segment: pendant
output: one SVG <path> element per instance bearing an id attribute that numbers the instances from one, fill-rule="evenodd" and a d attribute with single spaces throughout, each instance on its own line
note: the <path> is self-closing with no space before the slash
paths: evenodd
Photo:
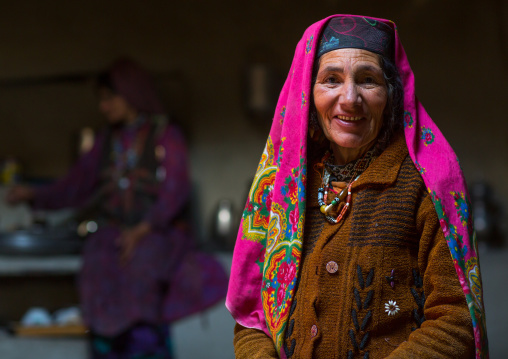
<path id="1" fill-rule="evenodd" d="M 130 185 L 130 181 L 129 179 L 125 177 L 121 177 L 118 182 L 119 189 L 120 188 L 124 190 L 127 189 Z"/>

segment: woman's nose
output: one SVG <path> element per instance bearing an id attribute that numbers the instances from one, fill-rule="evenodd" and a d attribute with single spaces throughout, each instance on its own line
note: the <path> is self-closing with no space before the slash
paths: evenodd
<path id="1" fill-rule="evenodd" d="M 357 87 L 355 81 L 345 81 L 342 87 L 342 92 L 339 99 L 339 104 L 347 108 L 353 108 L 359 105 L 361 101 L 360 95 Z"/>

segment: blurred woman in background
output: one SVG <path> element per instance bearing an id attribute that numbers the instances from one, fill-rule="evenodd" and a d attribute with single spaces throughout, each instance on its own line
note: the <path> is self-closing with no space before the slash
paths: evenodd
<path id="1" fill-rule="evenodd" d="M 92 149 L 81 157 L 68 174 L 54 184 L 41 188 L 17 186 L 10 191 L 7 199 L 11 204 L 30 200 L 35 208 L 48 209 L 75 207 L 98 225 L 98 229 L 87 238 L 79 284 L 80 297 L 84 320 L 91 332 L 93 358 L 171 358 L 168 322 L 203 309 L 215 303 L 225 295 L 226 280 L 225 273 L 217 262 L 205 255 L 196 253 L 182 214 L 189 196 L 190 188 L 185 141 L 179 128 L 167 120 L 163 106 L 147 73 L 136 64 L 126 59 L 117 61 L 108 71 L 98 76 L 97 87 L 100 111 L 108 122 L 107 128 L 99 134 Z"/>

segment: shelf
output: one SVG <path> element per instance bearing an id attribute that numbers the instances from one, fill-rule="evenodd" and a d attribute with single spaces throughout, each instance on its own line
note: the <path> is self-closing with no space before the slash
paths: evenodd
<path id="1" fill-rule="evenodd" d="M 86 327 L 82 325 L 68 325 L 62 326 L 58 325 L 44 326 L 23 326 L 17 323 L 13 327 L 13 331 L 17 336 L 46 337 L 62 337 L 77 336 L 82 337 L 87 335 L 88 331 Z"/>

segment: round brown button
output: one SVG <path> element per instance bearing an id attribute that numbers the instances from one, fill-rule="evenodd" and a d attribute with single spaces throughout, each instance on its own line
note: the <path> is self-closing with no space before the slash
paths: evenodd
<path id="1" fill-rule="evenodd" d="M 315 337 L 317 335 L 318 331 L 318 329 L 316 325 L 313 325 L 311 328 L 311 338 Z"/>
<path id="2" fill-rule="evenodd" d="M 337 272 L 338 270 L 338 264 L 334 261 L 329 261 L 326 265 L 326 270 L 331 274 L 333 274 Z"/>

